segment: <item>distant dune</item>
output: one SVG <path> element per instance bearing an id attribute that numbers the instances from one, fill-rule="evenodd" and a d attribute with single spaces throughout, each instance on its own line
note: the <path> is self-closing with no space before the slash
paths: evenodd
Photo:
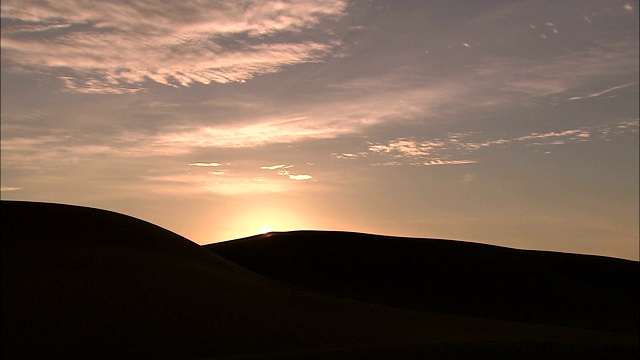
<path id="1" fill-rule="evenodd" d="M 566 254 L 521 252 L 498 248 L 431 240 L 385 238 L 349 233 L 290 233 L 232 241 L 203 247 L 158 226 L 121 214 L 78 206 L 29 202 L 1 201 L 1 239 L 2 294 L 1 349 L 3 359 L 59 358 L 118 359 L 195 359 L 224 358 L 247 359 L 392 359 L 475 359 L 480 358 L 563 359 L 638 358 L 638 311 L 627 304 L 638 299 L 637 278 L 638 263 Z M 558 299 L 558 307 L 571 313 L 558 323 L 548 320 L 563 312 L 552 309 L 548 302 L 556 295 L 575 300 Z M 525 301 L 508 312 L 495 310 L 519 302 L 512 299 L 493 305 L 481 295 L 496 300 L 500 295 Z M 582 323 L 574 318 L 574 312 L 586 311 Z M 476 301 L 462 301 L 454 296 L 470 296 Z M 423 302 L 428 292 L 434 294 L 432 302 Z M 630 326 L 619 319 L 626 312 Z M 504 270 L 515 271 L 510 281 Z M 592 295 L 602 291 L 609 299 Z M 536 301 L 526 298 L 537 293 Z M 447 297 L 453 305 L 442 304 Z M 416 277 L 413 270 L 425 272 Z M 616 311 L 605 308 L 616 304 Z M 539 279 L 554 282 L 544 285 Z"/>
<path id="2" fill-rule="evenodd" d="M 639 334 L 640 269 L 639 262 L 613 258 L 552 252 L 523 250 L 459 241 L 393 237 L 343 232 L 321 231 L 298 231 L 285 233 L 273 233 L 203 246 L 245 268 L 272 279 L 313 291 L 385 305 L 409 309 L 514 321 L 538 323 L 635 334 Z"/>

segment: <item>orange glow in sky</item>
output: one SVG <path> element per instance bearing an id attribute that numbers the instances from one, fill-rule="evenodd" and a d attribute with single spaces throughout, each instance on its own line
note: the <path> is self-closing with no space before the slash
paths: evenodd
<path id="1" fill-rule="evenodd" d="M 270 232 L 273 230 L 269 227 L 263 227 L 263 229 L 262 227 L 258 233 L 261 234 L 265 234 Z"/>

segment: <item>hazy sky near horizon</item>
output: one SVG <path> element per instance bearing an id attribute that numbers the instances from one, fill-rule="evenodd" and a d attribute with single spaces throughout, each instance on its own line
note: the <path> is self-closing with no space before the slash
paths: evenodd
<path id="1" fill-rule="evenodd" d="M 456 239 L 520 248 L 604 255 L 638 260 L 639 101 L 638 1 L 304 1 L 2 1 L 1 33 L 1 199 L 55 202 L 103 208 L 144 219 L 202 244 L 253 235 L 265 228 L 281 231 L 300 229 L 343 230 L 392 235 Z"/>

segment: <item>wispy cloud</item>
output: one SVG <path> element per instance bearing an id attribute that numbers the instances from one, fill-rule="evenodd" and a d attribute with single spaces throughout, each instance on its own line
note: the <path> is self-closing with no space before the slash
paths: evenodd
<path id="1" fill-rule="evenodd" d="M 173 86 L 188 86 L 195 82 L 207 84 L 211 82 L 243 82 L 257 75 L 274 72 L 287 65 L 319 61 L 340 43 L 327 31 L 322 31 L 326 21 L 344 16 L 345 1 L 308 1 L 190 2 L 156 1 L 115 3 L 110 2 L 58 1 L 2 1 L 2 36 L 3 58 L 26 70 L 54 70 L 66 74 L 61 77 L 68 91 L 110 93 L 128 93 L 142 90 L 141 85 L 146 79 Z M 309 29 L 320 29 L 320 33 L 311 37 L 297 36 Z"/>
<path id="2" fill-rule="evenodd" d="M 376 163 L 370 164 L 373 166 L 398 166 L 403 165 L 403 163 L 399 161 L 386 161 L 388 162 Z"/>
<path id="3" fill-rule="evenodd" d="M 263 194 L 286 193 L 294 192 L 298 188 L 291 180 L 300 181 L 314 179 L 310 174 L 297 174 L 289 171 L 294 166 L 280 164 L 256 168 L 253 162 L 228 163 L 229 168 L 215 171 L 182 173 L 172 168 L 156 170 L 144 175 L 139 175 L 144 187 L 141 191 L 179 196 L 200 196 L 204 194 L 213 194 L 225 196 L 243 196 Z M 270 170 L 267 176 L 263 170 Z"/>
<path id="4" fill-rule="evenodd" d="M 454 134 L 453 137 L 457 148 L 473 151 L 483 148 L 497 146 L 501 146 L 512 143 L 520 143 L 526 145 L 559 145 L 572 144 L 589 141 L 593 140 L 592 134 L 599 134 L 601 139 L 604 133 L 609 133 L 607 126 L 594 126 L 592 127 L 582 127 L 578 129 L 565 130 L 557 132 L 537 133 L 531 133 L 527 135 L 513 138 L 487 139 L 483 141 L 475 141 L 468 139 L 475 134 Z"/>
<path id="5" fill-rule="evenodd" d="M 251 109 L 251 117 L 237 123 L 217 125 L 205 124 L 195 127 L 179 129 L 169 129 L 157 141 L 165 144 L 178 143 L 182 146 L 203 147 L 252 147 L 275 143 L 290 143 L 312 139 L 330 139 L 352 134 L 362 134 L 372 127 L 390 122 L 412 121 L 418 118 L 441 116 L 440 110 L 448 104 L 457 103 L 464 94 L 464 86 L 444 84 L 427 85 L 412 78 L 413 74 L 399 74 L 389 73 L 375 77 L 357 78 L 312 89 L 308 89 L 310 93 L 320 92 L 314 96 L 302 96 L 293 104 L 288 97 L 280 99 L 250 99 L 233 103 L 236 108 Z M 210 104 L 215 110 L 221 104 Z"/>
<path id="6" fill-rule="evenodd" d="M 213 176 L 205 174 L 169 174 L 165 175 L 150 175 L 142 177 L 144 187 L 143 191 L 148 192 L 161 193 L 166 195 L 185 196 L 199 196 L 203 194 L 214 194 L 226 196 L 279 193 L 291 191 L 283 182 L 271 181 L 258 177 L 251 177 L 250 174 L 239 174 L 235 176 Z"/>
<path id="7" fill-rule="evenodd" d="M 266 166 L 261 166 L 260 169 L 267 170 L 278 170 L 277 175 L 281 176 L 285 176 L 292 180 L 307 180 L 312 178 L 312 175 L 302 174 L 295 174 L 288 170 L 294 166 L 292 165 L 276 164 L 278 165 Z"/>
<path id="8" fill-rule="evenodd" d="M 1 188 L 0 186 L 0 192 L 4 192 L 13 191 L 21 190 L 23 188 L 17 187 L 2 186 Z"/>
<path id="9" fill-rule="evenodd" d="M 591 136 L 589 131 L 582 129 L 576 129 L 574 130 L 568 130 L 560 132 L 552 132 L 540 134 L 538 133 L 533 133 L 529 135 L 520 137 L 513 140 L 514 141 L 541 140 L 556 139 L 552 140 L 552 144 L 562 144 L 568 142 L 566 141 L 577 142 L 588 141 Z"/>
<path id="10" fill-rule="evenodd" d="M 331 153 L 331 157 L 338 159 L 355 159 L 369 156 L 367 152 L 358 152 L 356 153 L 339 153 L 341 154 L 335 153 Z"/>
<path id="11" fill-rule="evenodd" d="M 478 161 L 466 159 L 450 159 L 450 154 L 444 154 L 443 151 L 449 148 L 455 147 L 456 142 L 449 142 L 437 139 L 437 140 L 418 141 L 414 139 L 402 138 L 392 140 L 386 144 L 374 143 L 370 144 L 369 151 L 374 154 L 380 154 L 389 155 L 398 160 L 408 161 L 412 165 L 426 166 L 443 165 L 458 165 L 475 163 Z M 400 163 L 397 161 L 377 163 L 374 165 L 390 165 L 394 166 Z"/>
<path id="12" fill-rule="evenodd" d="M 426 166 L 443 165 L 456 165 L 473 164 L 478 162 L 479 161 L 471 160 L 441 160 L 437 159 L 439 160 L 433 160 L 422 163 L 422 165 Z"/>
<path id="13" fill-rule="evenodd" d="M 143 87 L 133 86 L 130 84 L 124 84 L 118 81 L 105 81 L 101 79 L 92 78 L 88 77 L 79 79 L 67 76 L 57 77 L 62 81 L 66 91 L 71 92 L 92 94 L 131 94 L 147 90 Z"/>
<path id="14" fill-rule="evenodd" d="M 290 168 L 294 165 L 276 164 L 278 165 L 266 166 L 261 166 L 260 169 L 267 170 L 285 169 Z"/>
<path id="15" fill-rule="evenodd" d="M 103 141 L 113 151 L 120 151 L 112 145 L 127 143 L 130 156 L 145 156 L 150 153 L 172 155 L 189 153 L 201 148 L 251 148 L 277 143 L 291 143 L 315 139 L 331 139 L 352 134 L 362 134 L 372 127 L 391 123 L 400 124 L 419 121 L 427 122 L 476 114 L 482 111 L 497 112 L 535 102 L 536 97 L 551 95 L 568 98 L 567 92 L 582 85 L 595 74 L 607 72 L 617 73 L 637 63 L 637 53 L 623 46 L 617 47 L 612 44 L 602 48 L 553 58 L 544 64 L 523 60 L 518 62 L 502 59 L 480 64 L 451 77 L 433 79 L 433 76 L 418 68 L 408 67 L 398 70 L 389 70 L 375 76 L 366 76 L 327 85 L 327 91 L 309 101 L 302 99 L 294 104 L 270 98 L 250 99 L 240 96 L 232 103 L 233 111 L 243 115 L 224 123 L 208 114 L 216 113 L 220 104 L 203 106 L 200 111 L 178 125 L 157 128 L 152 133 L 145 131 L 136 134 L 130 128 L 114 136 L 112 141 Z M 64 81 L 81 87 L 89 81 L 96 86 L 108 86 L 107 92 L 125 88 L 131 91 L 141 87 L 134 76 L 129 80 L 115 79 L 111 83 L 97 78 L 67 76 Z M 380 145 L 395 147 L 394 151 L 426 153 L 430 150 L 427 144 L 389 144 Z M 164 107 L 160 115 L 168 118 L 183 119 L 188 109 Z M 150 113 L 136 108 L 142 118 L 158 114 L 158 109 L 152 109 Z M 6 48 L 3 37 L 3 51 L 11 55 L 11 47 Z M 347 151 L 345 157 L 361 156 L 354 152 Z M 167 123 L 157 122 L 146 127 L 161 126 Z M 303 31 L 305 24 L 293 28 Z M 158 76 L 150 73 L 142 77 Z M 58 54 L 64 51 L 47 52 Z M 180 85 L 174 81 L 169 84 Z"/>
<path id="16" fill-rule="evenodd" d="M 594 93 L 584 96 L 580 96 L 572 97 L 568 99 L 570 101 L 575 100 L 579 100 L 583 99 L 588 98 L 598 97 L 611 92 L 631 86 L 636 85 L 638 85 L 638 82 L 633 82 L 621 85 L 612 87 L 599 92 Z"/>
<path id="17" fill-rule="evenodd" d="M 399 138 L 391 141 L 387 145 L 379 144 L 374 144 L 370 145 L 369 150 L 373 152 L 381 153 L 381 152 L 394 154 L 397 157 L 402 157 L 406 156 L 413 157 L 422 157 L 432 155 L 433 150 L 444 147 L 446 143 L 438 140 L 434 141 L 427 141 L 419 142 L 415 140 L 404 138 Z"/>
<path id="18" fill-rule="evenodd" d="M 329 139 L 355 132 L 361 129 L 363 125 L 359 120 L 353 120 L 350 124 L 347 120 L 343 123 L 336 120 L 326 120 L 302 117 L 295 119 L 282 119 L 258 121 L 247 125 L 242 124 L 225 126 L 201 126 L 175 130 L 168 129 L 163 133 L 156 136 L 152 139 L 153 145 L 164 148 L 177 148 L 189 151 L 189 149 L 210 147 L 215 148 L 241 148 L 254 147 L 277 143 L 291 143 L 311 139 Z"/>
<path id="19" fill-rule="evenodd" d="M 312 176 L 304 174 L 300 174 L 296 175 L 289 175 L 289 178 L 292 180 L 307 180 L 312 179 Z"/>
<path id="20" fill-rule="evenodd" d="M 479 161 L 465 158 L 470 153 L 487 148 L 519 144 L 526 146 L 534 145 L 541 146 L 552 146 L 574 144 L 600 139 L 609 140 L 615 135 L 633 134 L 638 131 L 638 120 L 634 121 L 625 121 L 611 125 L 601 125 L 561 131 L 554 131 L 543 133 L 531 133 L 527 135 L 516 137 L 478 140 L 480 134 L 472 132 L 466 133 L 449 133 L 446 138 L 433 139 L 421 141 L 415 138 L 397 138 L 384 143 L 369 143 L 368 152 L 360 152 L 357 157 L 377 159 L 381 156 L 391 157 L 394 161 L 386 161 L 371 163 L 377 166 L 382 165 L 395 166 L 405 164 L 424 166 L 473 164 Z M 341 154 L 331 153 L 332 158 L 339 159 L 354 159 L 351 153 Z"/>
<path id="21" fill-rule="evenodd" d="M 217 167 L 222 165 L 222 164 L 214 162 L 210 163 L 207 163 L 198 162 L 189 164 L 190 166 L 203 167 Z"/>

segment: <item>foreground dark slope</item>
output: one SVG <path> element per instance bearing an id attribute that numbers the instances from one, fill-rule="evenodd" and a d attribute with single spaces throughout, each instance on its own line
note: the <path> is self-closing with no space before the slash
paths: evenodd
<path id="1" fill-rule="evenodd" d="M 125 358 L 176 359 L 241 356 L 252 359 L 305 359 L 333 357 L 359 359 L 386 358 L 492 358 L 498 357 L 539 358 L 637 358 L 639 341 L 636 336 L 478 319 L 390 308 L 309 293 L 278 284 L 248 271 L 175 234 L 140 220 L 107 211 L 67 205 L 2 201 L 1 238 L 2 295 L 1 348 L 3 359 L 24 358 L 97 358 L 118 359 Z"/>
<path id="2" fill-rule="evenodd" d="M 639 262 L 603 257 L 540 251 L 529 251 L 458 241 L 392 237 L 353 233 L 321 231 L 298 231 L 285 233 L 273 233 L 242 239 L 206 245 L 206 248 L 252 271 L 278 281 L 315 291 L 380 304 L 418 310 L 526 322 L 530 322 L 638 334 L 639 322 Z"/>

